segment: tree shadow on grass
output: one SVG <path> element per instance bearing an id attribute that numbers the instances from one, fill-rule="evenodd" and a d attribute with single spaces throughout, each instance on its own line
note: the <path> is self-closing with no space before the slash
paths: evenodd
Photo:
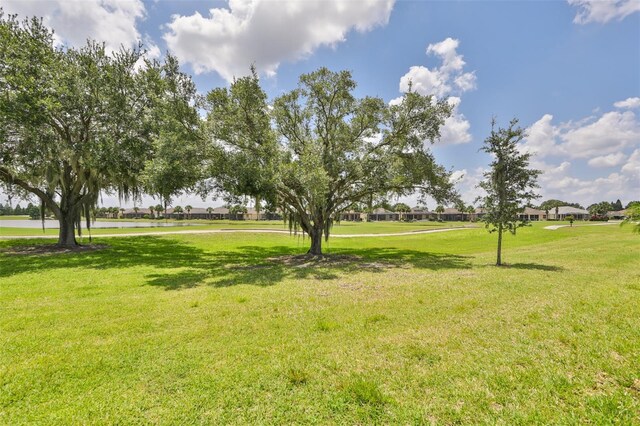
<path id="1" fill-rule="evenodd" d="M 512 264 L 504 264 L 502 267 L 513 269 L 534 270 L 544 271 L 551 272 L 561 272 L 565 269 L 559 266 L 537 264 L 535 263 L 514 263 Z"/>
<path id="2" fill-rule="evenodd" d="M 161 287 L 170 290 L 186 289 L 202 285 L 221 287 L 240 285 L 270 286 L 287 279 L 307 279 L 328 280 L 335 279 L 343 275 L 362 271 L 381 272 L 396 268 L 413 268 L 434 270 L 471 268 L 469 257 L 449 254 L 441 254 L 392 248 L 342 249 L 323 259 L 307 259 L 300 255 L 300 248 L 288 246 L 249 246 L 235 247 L 231 250 L 204 250 L 194 245 L 175 239 L 152 236 L 131 238 L 117 238 L 109 239 L 107 248 L 101 250 L 43 255 L 32 255 L 3 253 L 0 257 L 0 278 L 27 272 L 45 273 L 59 269 L 69 269 L 69 273 L 81 273 L 85 270 L 99 270 L 140 268 L 146 284 Z M 12 245 L 2 244 L 5 249 Z M 149 273 L 144 269 L 153 269 Z"/>

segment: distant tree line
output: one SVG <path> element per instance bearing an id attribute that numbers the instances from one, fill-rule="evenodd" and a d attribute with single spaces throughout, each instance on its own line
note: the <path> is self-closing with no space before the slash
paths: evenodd
<path id="1" fill-rule="evenodd" d="M 0 216 L 22 216 L 26 215 L 34 219 L 40 219 L 40 207 L 30 203 L 24 208 L 18 203 L 14 208 L 9 204 L 4 205 L 0 202 Z"/>

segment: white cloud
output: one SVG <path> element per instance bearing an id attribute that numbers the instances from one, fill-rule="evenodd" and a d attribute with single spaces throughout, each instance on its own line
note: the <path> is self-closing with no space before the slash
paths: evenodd
<path id="1" fill-rule="evenodd" d="M 441 136 L 438 142 L 439 145 L 448 144 L 461 144 L 471 142 L 472 138 L 469 132 L 470 124 L 462 114 L 458 112 L 458 107 L 460 103 L 460 98 L 455 97 L 448 98 L 449 103 L 453 105 L 452 115 L 446 119 L 444 125 L 441 129 Z"/>
<path id="2" fill-rule="evenodd" d="M 585 206 L 600 201 L 618 199 L 627 200 L 636 199 L 639 183 L 637 172 L 635 177 L 623 170 L 604 176 L 591 179 L 578 178 L 571 175 L 571 163 L 564 161 L 559 164 L 551 164 L 535 160 L 530 164 L 534 167 L 543 171 L 539 178 L 541 200 L 548 199 L 559 199 L 571 202 L 579 202 Z M 640 166 L 640 149 L 638 152 L 636 166 Z M 627 164 L 632 164 L 630 159 Z"/>
<path id="3" fill-rule="evenodd" d="M 534 154 L 542 158 L 552 156 L 567 156 L 571 158 L 581 158 L 595 160 L 593 165 L 604 164 L 602 159 L 596 159 L 604 156 L 620 154 L 623 150 L 640 144 L 640 122 L 632 111 L 613 111 L 605 113 L 598 117 L 591 117 L 575 122 L 568 122 L 557 125 L 552 124 L 553 116 L 546 114 L 527 129 L 528 136 L 522 145 L 523 150 Z M 610 164 L 614 157 L 607 157 Z M 621 164 L 619 159 L 616 165 Z"/>
<path id="4" fill-rule="evenodd" d="M 640 143 L 640 125 L 634 113 L 630 111 L 620 112 L 615 111 L 605 113 L 595 122 L 579 127 L 571 129 L 560 135 L 563 142 L 562 148 L 569 156 L 577 158 L 589 158 L 606 154 L 618 152 L 627 147 Z"/>
<path id="5" fill-rule="evenodd" d="M 311 54 L 320 46 L 333 46 L 345 40 L 348 32 L 353 29 L 362 32 L 387 23 L 395 0 L 373 0 L 361 1 L 339 0 L 272 1 L 264 0 L 230 0 L 227 8 L 211 8 L 207 17 L 197 12 L 188 16 L 175 15 L 167 26 L 168 31 L 163 36 L 170 50 L 184 63 L 190 63 L 196 73 L 215 71 L 228 81 L 248 73 L 250 64 L 255 64 L 259 72 L 269 75 L 275 74 L 281 62 L 298 60 Z"/>
<path id="6" fill-rule="evenodd" d="M 627 157 L 624 153 L 618 152 L 620 153 L 615 153 L 607 155 L 595 157 L 589 160 L 588 163 L 590 166 L 598 168 L 612 167 L 617 166 L 623 164 Z"/>
<path id="7" fill-rule="evenodd" d="M 523 151 L 543 157 L 550 155 L 557 152 L 558 148 L 556 144 L 556 137 L 558 132 L 551 122 L 554 116 L 546 113 L 542 118 L 529 127 L 526 132 L 528 135 L 521 147 Z"/>
<path id="8" fill-rule="evenodd" d="M 433 44 L 429 44 L 426 51 L 427 55 L 434 55 L 440 58 L 442 62 L 441 66 L 436 68 L 430 69 L 423 66 L 412 66 L 406 74 L 400 78 L 400 92 L 407 92 L 411 83 L 413 91 L 425 95 L 434 95 L 437 97 L 443 97 L 455 93 L 459 94 L 476 88 L 476 77 L 474 72 L 462 72 L 465 63 L 461 54 L 456 52 L 460 42 L 456 39 L 448 38 L 441 42 Z"/>
<path id="9" fill-rule="evenodd" d="M 622 173 L 630 177 L 635 184 L 635 190 L 640 192 L 640 149 L 635 149 L 621 169 L 621 173 Z M 636 196 L 638 195 L 636 192 Z"/>
<path id="10" fill-rule="evenodd" d="M 119 49 L 121 45 L 131 47 L 143 38 L 136 27 L 136 22 L 144 18 L 146 13 L 144 3 L 140 0 L 90 0 L 76 1 L 54 0 L 44 1 L 2 0 L 1 5 L 6 13 L 17 14 L 22 18 L 33 16 L 42 17 L 45 25 L 55 30 L 56 42 L 79 46 L 83 46 L 88 38 L 105 43 L 108 50 L 113 51 Z"/>
<path id="11" fill-rule="evenodd" d="M 449 179 L 450 182 L 462 182 L 467 173 L 467 169 L 464 169 L 460 170 L 455 170 L 451 175 Z"/>
<path id="12" fill-rule="evenodd" d="M 616 102 L 615 101 L 614 106 L 617 108 L 622 108 L 631 109 L 640 108 L 640 97 L 630 97 L 625 100 Z"/>
<path id="13" fill-rule="evenodd" d="M 438 97 L 442 97 L 451 92 L 452 88 L 447 78 L 440 74 L 438 70 L 431 70 L 423 66 L 412 66 L 409 70 L 400 80 L 400 91 L 407 92 L 410 88 L 418 93 L 434 95 Z"/>
<path id="14" fill-rule="evenodd" d="M 636 0 L 567 0 L 570 5 L 577 7 L 577 12 L 573 22 L 579 24 L 585 24 L 593 22 L 602 23 L 606 23 L 614 19 L 621 20 L 632 13 L 640 11 L 640 1 Z"/>
<path id="15" fill-rule="evenodd" d="M 540 192 L 544 199 L 553 198 L 579 202 L 585 205 L 608 199 L 635 199 L 640 188 L 640 123 L 632 111 L 613 111 L 590 117 L 574 122 L 567 122 L 553 125 L 553 115 L 547 114 L 527 129 L 528 136 L 522 145 L 523 151 L 532 153 L 531 166 L 544 172 L 539 176 Z M 593 169 L 619 167 L 618 171 L 603 176 L 591 178 L 574 176 L 569 158 L 586 161 L 586 165 L 592 170 L 582 168 L 578 163 L 578 172 L 583 175 L 589 170 L 586 176 L 592 176 L 597 172 Z M 547 163 L 544 158 L 559 158 L 560 163 Z M 629 149 L 634 149 L 633 153 L 629 154 Z"/>
<path id="16" fill-rule="evenodd" d="M 400 78 L 399 88 L 402 93 L 408 91 L 410 84 L 412 90 L 423 95 L 433 95 L 439 98 L 448 97 L 448 101 L 453 107 L 452 115 L 446 120 L 441 130 L 441 137 L 437 144 L 461 144 L 471 142 L 470 124 L 463 114 L 458 111 L 461 100 L 460 96 L 450 96 L 454 94 L 459 94 L 476 88 L 476 78 L 474 72 L 463 72 L 465 62 L 462 55 L 457 52 L 459 40 L 451 38 L 447 38 L 439 43 L 429 44 L 426 50 L 426 55 L 436 55 L 441 61 L 441 65 L 432 69 L 422 66 L 412 66 L 407 73 Z M 391 100 L 390 104 L 398 103 L 399 98 Z"/>

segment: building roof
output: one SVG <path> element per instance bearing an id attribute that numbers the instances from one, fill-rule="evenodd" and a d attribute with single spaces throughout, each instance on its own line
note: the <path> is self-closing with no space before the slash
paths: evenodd
<path id="1" fill-rule="evenodd" d="M 544 210 L 541 210 L 528 207 L 525 207 L 523 214 L 530 215 L 542 215 L 546 214 Z"/>
<path id="2" fill-rule="evenodd" d="M 589 214 L 588 210 L 576 208 L 571 206 L 561 206 L 559 207 L 558 208 L 558 214 L 561 215 L 580 214 L 584 215 L 585 214 Z M 550 213 L 554 213 L 555 215 L 555 208 L 550 210 Z"/>
<path id="3" fill-rule="evenodd" d="M 443 214 L 462 214 L 458 209 L 454 208 L 445 208 Z"/>
<path id="4" fill-rule="evenodd" d="M 387 210 L 383 208 L 375 208 L 372 213 L 375 214 L 394 214 L 394 212 Z"/>
<path id="5" fill-rule="evenodd" d="M 421 209 L 417 207 L 413 207 L 409 213 L 412 214 L 434 214 L 431 212 L 427 210 L 429 209 Z"/>
<path id="6" fill-rule="evenodd" d="M 128 209 L 124 210 L 123 214 L 149 214 L 150 212 L 151 211 L 147 208 L 139 208 L 137 213 L 135 212 L 133 208 Z"/>

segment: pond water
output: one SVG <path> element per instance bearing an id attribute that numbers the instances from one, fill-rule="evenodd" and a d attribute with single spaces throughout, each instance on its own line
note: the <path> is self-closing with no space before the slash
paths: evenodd
<path id="1" fill-rule="evenodd" d="M 97 221 L 91 224 L 91 228 L 126 228 L 149 227 L 171 227 L 197 225 L 192 223 L 182 223 L 158 221 Z M 41 228 L 42 224 L 40 220 L 31 220 L 25 219 L 23 220 L 0 220 L 0 229 L 4 227 L 19 228 Z M 59 222 L 56 220 L 45 220 L 45 228 L 50 229 L 59 228 Z M 85 227 L 85 221 L 82 222 L 83 230 Z"/>

